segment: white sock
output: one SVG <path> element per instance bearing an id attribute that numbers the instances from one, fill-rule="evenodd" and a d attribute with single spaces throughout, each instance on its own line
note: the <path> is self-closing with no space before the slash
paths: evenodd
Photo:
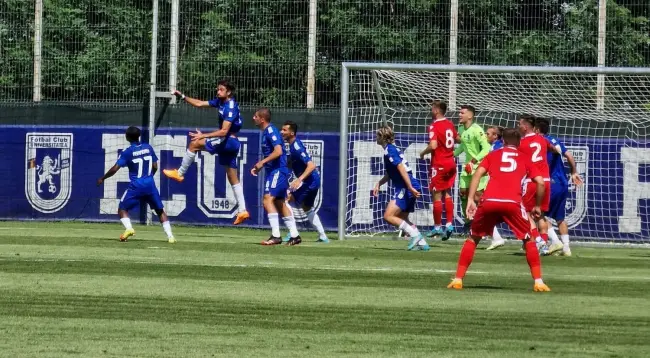
<path id="1" fill-rule="evenodd" d="M 292 214 L 291 216 L 283 217 L 283 220 L 285 225 L 289 230 L 291 238 L 295 238 L 295 237 L 299 236 L 299 233 L 296 226 L 296 222 L 294 217 Z"/>
<path id="2" fill-rule="evenodd" d="M 549 237 L 551 240 L 551 244 L 555 245 L 560 243 L 560 240 L 555 231 L 553 227 L 549 225 L 548 232 Z"/>
<path id="3" fill-rule="evenodd" d="M 279 238 L 281 234 L 280 235 L 279 217 L 278 213 L 269 213 L 267 215 L 271 228 L 272 232 L 272 236 L 276 238 Z"/>
<path id="4" fill-rule="evenodd" d="M 419 236 L 420 234 L 419 230 L 414 226 L 409 225 L 406 221 L 402 221 L 399 226 L 399 229 L 405 231 L 412 238 Z"/>
<path id="5" fill-rule="evenodd" d="M 441 229 L 441 225 L 434 225 L 434 229 L 437 231 L 439 231 Z"/>
<path id="6" fill-rule="evenodd" d="M 427 243 L 425 238 L 423 237 L 418 241 L 417 245 L 422 246 L 429 244 Z"/>
<path id="7" fill-rule="evenodd" d="M 178 170 L 179 174 L 183 176 L 187 171 L 194 161 L 197 153 L 187 150 L 182 160 L 181 166 Z"/>
<path id="8" fill-rule="evenodd" d="M 293 208 L 289 202 L 287 201 L 285 201 L 285 204 L 289 211 L 291 216 L 294 216 L 294 213 Z"/>
<path id="9" fill-rule="evenodd" d="M 500 234 L 496 226 L 495 226 L 493 230 L 492 237 L 493 241 L 497 241 L 496 242 L 500 241 L 504 241 L 504 240 Z"/>
<path id="10" fill-rule="evenodd" d="M 169 221 L 166 221 L 162 223 L 162 225 L 163 229 L 168 238 L 174 237 L 173 236 L 170 223 Z"/>
<path id="11" fill-rule="evenodd" d="M 121 218 L 120 220 L 124 226 L 126 230 L 132 229 L 132 225 L 131 224 L 130 218 L 126 217 L 125 218 Z"/>
<path id="12" fill-rule="evenodd" d="M 543 280 L 540 278 L 539 279 L 535 279 L 535 283 L 538 284 L 544 284 Z"/>
<path id="13" fill-rule="evenodd" d="M 562 234 L 561 236 L 561 240 L 565 247 L 568 248 L 570 240 L 569 239 L 569 235 L 567 234 Z"/>
<path id="14" fill-rule="evenodd" d="M 452 223 L 451 222 L 447 222 L 449 223 L 446 223 L 446 226 L 447 228 L 452 227 Z"/>
<path id="15" fill-rule="evenodd" d="M 237 183 L 239 184 L 232 185 L 232 187 L 238 206 L 238 210 L 240 213 L 246 211 L 246 206 L 245 202 L 244 195 L 243 187 L 241 183 Z"/>
<path id="16" fill-rule="evenodd" d="M 326 236 L 325 231 L 323 227 L 319 217 L 313 208 L 306 213 L 307 215 L 308 220 L 312 226 L 316 229 L 320 236 L 320 237 L 324 237 Z"/>

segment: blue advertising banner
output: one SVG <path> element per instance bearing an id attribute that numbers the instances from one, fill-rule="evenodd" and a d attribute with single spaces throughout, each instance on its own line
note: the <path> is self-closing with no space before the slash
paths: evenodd
<path id="1" fill-rule="evenodd" d="M 123 127 L 3 126 L 0 136 L 0 164 L 6 174 L 0 180 L 0 218 L 12 220 L 72 220 L 107 221 L 116 220 L 118 203 L 128 184 L 128 170 L 123 169 L 99 187 L 94 182 L 115 163 L 119 154 L 127 145 Z M 567 204 L 568 220 L 572 235 L 596 240 L 619 241 L 645 241 L 650 235 L 650 143 L 641 143 L 625 139 L 561 138 L 572 153 L 585 183 L 582 187 L 570 186 L 571 197 Z M 339 214 L 345 215 L 348 231 L 393 231 L 382 219 L 384 207 L 390 198 L 390 186 L 384 186 L 378 198 L 371 197 L 372 189 L 383 174 L 382 163 L 383 150 L 368 135 L 351 137 L 349 144 L 347 213 L 338 213 L 339 136 L 335 133 L 300 133 L 299 136 L 308 148 L 321 173 L 323 186 L 315 203 L 323 223 L 328 230 L 336 230 Z M 223 169 L 212 155 L 200 153 L 181 184 L 167 179 L 159 170 L 155 177 L 168 214 L 173 221 L 193 224 L 230 225 L 237 212 L 236 201 Z M 242 143 L 239 162 L 240 176 L 251 218 L 246 226 L 267 226 L 266 216 L 262 208 L 263 176 L 251 176 L 250 170 L 260 158 L 260 132 L 243 130 L 239 138 Z M 425 145 L 420 136 L 399 136 L 397 144 L 423 184 L 424 192 L 411 219 L 423 228 L 433 225 L 427 179 L 428 162 L 419 159 L 418 154 Z M 188 129 L 157 130 L 152 143 L 160 159 L 159 168 L 178 168 L 189 141 Z M 462 226 L 462 217 L 457 206 L 455 225 Z M 295 214 L 300 221 L 306 219 L 299 209 Z"/>

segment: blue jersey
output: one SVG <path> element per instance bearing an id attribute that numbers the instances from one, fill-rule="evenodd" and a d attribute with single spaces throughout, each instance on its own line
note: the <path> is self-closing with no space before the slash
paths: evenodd
<path id="1" fill-rule="evenodd" d="M 497 150 L 503 148 L 503 140 L 499 139 L 498 139 L 492 143 L 492 147 L 491 149 L 492 151 Z"/>
<path id="2" fill-rule="evenodd" d="M 275 146 L 279 145 L 282 149 L 282 155 L 276 159 L 266 163 L 264 166 L 267 176 L 272 171 L 278 169 L 288 172 L 286 150 L 280 133 L 276 127 L 270 124 L 264 130 L 262 136 L 262 152 L 265 158 L 269 156 L 274 150 Z"/>
<path id="3" fill-rule="evenodd" d="M 567 151 L 566 147 L 556 138 L 548 134 L 544 136 L 551 144 L 551 145 L 559 150 L 560 154 L 556 153 L 552 151 L 547 151 L 547 160 L 549 167 L 550 178 L 553 182 L 568 185 L 568 181 L 562 157 Z"/>
<path id="4" fill-rule="evenodd" d="M 397 168 L 400 163 L 404 164 L 406 170 L 410 179 L 412 186 L 417 189 L 420 188 L 419 184 L 413 176 L 412 171 L 400 150 L 393 144 L 387 144 L 384 151 L 384 165 L 388 175 L 395 189 L 399 189 L 406 188 L 407 186 Z"/>
<path id="5" fill-rule="evenodd" d="M 123 150 L 116 163 L 120 167 L 128 167 L 130 183 L 130 187 L 135 188 L 147 188 L 154 184 L 153 171 L 153 163 L 157 163 L 158 159 L 153 148 L 149 144 L 134 142 L 127 148 Z"/>
<path id="6" fill-rule="evenodd" d="M 223 102 L 218 98 L 215 98 L 207 102 L 212 107 L 218 108 L 219 112 L 219 129 L 221 129 L 224 121 L 232 122 L 228 132 L 226 136 L 237 133 L 239 132 L 242 126 L 242 120 L 238 104 L 233 97 L 232 98 Z"/>
<path id="7" fill-rule="evenodd" d="M 296 177 L 300 177 L 305 171 L 308 163 L 312 160 L 304 145 L 300 140 L 296 138 L 294 142 L 290 145 L 289 150 L 289 155 L 291 162 L 291 167 Z M 311 173 L 303 182 L 306 184 L 310 184 L 320 182 L 320 176 L 317 168 L 311 172 Z"/>

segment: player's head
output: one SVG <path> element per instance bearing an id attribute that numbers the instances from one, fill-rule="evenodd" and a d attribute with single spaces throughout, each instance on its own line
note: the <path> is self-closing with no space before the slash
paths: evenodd
<path id="1" fill-rule="evenodd" d="M 532 115 L 524 114 L 519 117 L 519 129 L 521 133 L 521 134 L 525 135 L 526 134 L 532 133 L 534 130 L 535 117 Z"/>
<path id="2" fill-rule="evenodd" d="M 543 135 L 548 134 L 550 127 L 550 121 L 546 118 L 541 118 L 541 117 L 536 119 L 534 125 L 536 132 L 543 134 Z"/>
<path id="3" fill-rule="evenodd" d="M 131 126 L 126 129 L 125 135 L 126 139 L 129 143 L 138 142 L 141 134 L 141 132 L 139 128 L 134 126 Z"/>
<path id="4" fill-rule="evenodd" d="M 496 141 L 502 138 L 502 133 L 503 129 L 497 126 L 491 126 L 487 128 L 486 135 L 487 141 L 491 144 L 492 144 Z"/>
<path id="5" fill-rule="evenodd" d="M 475 113 L 475 109 L 473 106 L 469 105 L 464 105 L 460 107 L 459 118 L 460 123 L 462 124 L 473 121 L 474 119 Z"/>
<path id="6" fill-rule="evenodd" d="M 387 125 L 384 125 L 377 130 L 377 138 L 376 142 L 383 147 L 390 143 L 394 143 L 394 133 L 391 127 Z"/>
<path id="7" fill-rule="evenodd" d="M 503 130 L 502 135 L 503 140 L 505 145 L 518 147 L 520 143 L 521 138 L 521 134 L 519 130 L 514 128 L 508 128 Z"/>
<path id="8" fill-rule="evenodd" d="M 217 97 L 222 100 L 227 99 L 231 97 L 235 89 L 235 86 L 231 83 L 229 79 L 222 79 L 218 81 L 217 86 Z"/>
<path id="9" fill-rule="evenodd" d="M 294 138 L 295 138 L 298 128 L 297 124 L 295 122 L 291 121 L 286 121 L 283 125 L 281 129 L 281 134 L 284 140 L 286 141 L 290 141 Z"/>
<path id="10" fill-rule="evenodd" d="M 434 119 L 444 117 L 446 113 L 447 109 L 447 105 L 444 101 L 440 100 L 434 100 L 432 103 L 432 115 Z"/>
<path id="11" fill-rule="evenodd" d="M 271 110 L 265 107 L 263 107 L 258 109 L 255 113 L 253 117 L 254 122 L 256 126 L 265 128 L 266 124 L 270 123 L 271 119 Z"/>

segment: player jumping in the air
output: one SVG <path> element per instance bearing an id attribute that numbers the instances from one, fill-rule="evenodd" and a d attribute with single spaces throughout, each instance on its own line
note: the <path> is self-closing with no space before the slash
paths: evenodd
<path id="1" fill-rule="evenodd" d="M 255 124 L 262 132 L 262 151 L 264 158 L 255 164 L 250 173 L 255 177 L 263 168 L 265 172 L 265 188 L 263 202 L 271 228 L 272 233 L 268 240 L 263 241 L 261 245 L 276 245 L 282 243 L 279 222 L 279 213 L 282 213 L 283 221 L 289 230 L 291 238 L 286 245 L 299 245 L 302 241 L 296 226 L 295 218 L 285 201 L 289 187 L 289 178 L 290 174 L 287 164 L 287 157 L 281 134 L 275 126 L 271 124 L 271 111 L 267 108 L 260 108 L 255 113 L 253 119 Z"/>
<path id="2" fill-rule="evenodd" d="M 118 208 L 118 214 L 125 229 L 124 233 L 120 236 L 120 241 L 127 241 L 129 237 L 136 235 L 127 212 L 142 202 L 147 203 L 157 214 L 170 243 L 176 243 L 157 188 L 153 177 L 158 168 L 158 159 L 152 147 L 148 143 L 139 143 L 140 133 L 140 128 L 130 126 L 126 131 L 126 139 L 131 145 L 122 151 L 115 165 L 97 180 L 97 186 L 102 185 L 105 180 L 113 176 L 121 167 L 128 167 L 130 183 L 120 200 Z"/>
<path id="3" fill-rule="evenodd" d="M 475 108 L 469 105 L 465 105 L 461 107 L 459 115 L 459 122 L 463 127 L 460 144 L 454 152 L 454 156 L 458 156 L 462 153 L 465 153 L 465 163 L 459 179 L 459 185 L 461 200 L 461 209 L 464 214 L 466 209 L 468 190 L 472 176 L 481 160 L 488 154 L 491 148 L 488 142 L 482 127 L 475 122 Z M 478 202 L 488 183 L 488 177 L 482 177 L 478 187 L 474 201 Z M 465 216 L 466 222 L 465 227 L 467 232 L 472 222 Z"/>
<path id="4" fill-rule="evenodd" d="M 433 121 L 428 128 L 429 144 L 420 154 L 421 160 L 428 154 L 432 153 L 431 166 L 431 181 L 429 186 L 433 199 L 433 205 L 434 229 L 427 235 L 428 237 L 441 236 L 443 241 L 448 240 L 453 232 L 454 208 L 451 190 L 453 187 L 457 171 L 456 164 L 453 154 L 454 150 L 454 146 L 458 141 L 458 134 L 452 122 L 445 117 L 447 106 L 445 102 L 439 100 L 435 100 L 432 105 L 432 109 Z M 442 223 L 443 199 L 446 213 L 446 227 L 443 235 Z"/>
<path id="5" fill-rule="evenodd" d="M 533 215 L 541 216 L 541 206 L 544 196 L 544 181 L 537 168 L 532 165 L 527 157 L 517 149 L 520 141 L 520 135 L 516 129 L 505 129 L 503 135 L 505 147 L 491 152 L 483 160 L 473 176 L 470 184 L 467 208 L 467 217 L 473 218 L 470 233 L 461 250 L 455 277 L 447 287 L 454 289 L 463 289 L 463 279 L 473 259 L 476 248 L 481 238 L 492 233 L 494 227 L 504 221 L 511 229 L 517 239 L 523 240 L 526 257 L 534 282 L 533 290 L 537 292 L 550 291 L 549 287 L 542 281 L 540 258 L 535 241 L 530 237 L 530 225 L 526 211 L 522 208 L 522 188 L 521 184 L 525 178 L 529 178 L 535 185 L 535 204 L 531 211 Z M 490 180 L 478 206 L 474 201 L 474 195 L 478 188 L 481 177 L 489 173 Z"/>
<path id="6" fill-rule="evenodd" d="M 572 155 L 560 141 L 555 137 L 549 134 L 550 122 L 544 118 L 538 118 L 535 122 L 535 127 L 536 131 L 544 136 L 558 152 L 548 152 L 547 157 L 550 172 L 551 186 L 551 193 L 549 210 L 545 214 L 556 221 L 561 235 L 561 242 L 553 228 L 547 221 L 541 222 L 541 226 L 548 226 L 548 232 L 551 243 L 548 254 L 553 254 L 562 250 L 563 256 L 571 256 L 571 251 L 569 245 L 569 241 L 568 226 L 565 220 L 566 214 L 566 204 L 569 194 L 569 186 L 562 157 L 566 158 L 571 172 L 570 176 L 574 185 L 581 186 L 583 181 L 578 172 L 575 161 Z"/>
<path id="7" fill-rule="evenodd" d="M 504 129 L 500 127 L 496 126 L 490 126 L 486 132 L 487 141 L 491 146 L 491 151 L 497 150 L 503 148 L 503 144 L 502 135 Z M 493 250 L 505 245 L 505 241 L 500 234 L 498 230 L 497 226 L 493 229 L 491 244 L 486 250 Z"/>
<path id="8" fill-rule="evenodd" d="M 329 242 L 319 217 L 314 208 L 314 204 L 321 184 L 321 179 L 319 171 L 311 157 L 307 151 L 301 140 L 296 137 L 298 127 L 296 123 L 291 121 L 286 121 L 282 127 L 281 132 L 282 137 L 289 145 L 289 164 L 297 179 L 290 183 L 290 201 L 301 207 L 307 216 L 308 221 L 317 231 L 319 235 L 318 242 L 328 243 Z M 290 236 L 285 240 L 290 241 Z"/>
<path id="9" fill-rule="evenodd" d="M 388 126 L 384 126 L 378 129 L 376 143 L 384 148 L 384 165 L 386 172 L 385 174 L 374 187 L 373 194 L 377 198 L 381 186 L 391 180 L 396 195 L 390 201 L 387 206 L 384 214 L 384 218 L 387 222 L 408 234 L 410 238 L 408 246 L 408 250 L 418 250 L 429 251 L 429 246 L 415 225 L 409 221 L 408 217 L 410 213 L 414 212 L 416 200 L 420 195 L 421 186 L 419 182 L 413 175 L 412 171 L 400 150 L 394 144 L 394 131 Z"/>
<path id="10" fill-rule="evenodd" d="M 228 80 L 219 80 L 217 88 L 217 95 L 213 100 L 205 101 L 189 97 L 177 90 L 172 93 L 194 107 L 202 108 L 213 107 L 218 109 L 219 129 L 208 133 L 203 133 L 198 130 L 190 133 L 191 141 L 184 156 L 179 169 L 169 170 L 163 170 L 164 175 L 172 179 L 182 183 L 185 174 L 194 161 L 198 151 L 206 151 L 212 155 L 218 154 L 219 164 L 225 167 L 228 180 L 233 190 L 238 206 L 238 213 L 233 225 L 237 225 L 250 218 L 249 214 L 246 209 L 243 187 L 239 180 L 237 159 L 241 145 L 236 135 L 243 126 L 238 104 L 235 99 L 233 93 L 235 89 L 234 85 Z"/>

